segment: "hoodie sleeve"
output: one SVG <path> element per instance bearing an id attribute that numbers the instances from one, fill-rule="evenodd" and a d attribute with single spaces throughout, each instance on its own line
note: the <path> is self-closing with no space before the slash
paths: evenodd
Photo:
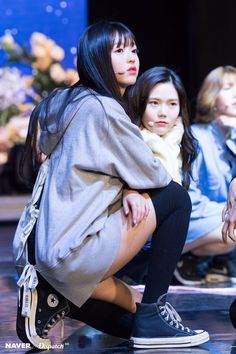
<path id="1" fill-rule="evenodd" d="M 86 113 L 82 115 L 86 117 L 86 124 L 79 134 L 78 138 L 79 144 L 78 148 L 81 152 L 78 161 L 78 167 L 85 169 L 103 173 L 120 178 L 132 189 L 146 189 L 159 188 L 168 185 L 171 180 L 170 176 L 159 160 L 155 158 L 151 150 L 145 143 L 137 126 L 133 124 L 121 106 L 114 100 L 110 98 L 102 97 L 100 102 L 94 100 L 86 105 Z"/>

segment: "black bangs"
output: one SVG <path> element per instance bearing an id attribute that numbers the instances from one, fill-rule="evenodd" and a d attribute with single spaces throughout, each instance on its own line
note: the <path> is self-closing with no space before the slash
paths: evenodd
<path id="1" fill-rule="evenodd" d="M 115 32 L 112 37 L 111 40 L 111 47 L 112 49 L 114 45 L 116 40 L 117 40 L 117 33 L 118 35 L 118 42 L 116 42 L 116 44 L 118 47 L 122 45 L 126 46 L 124 47 L 131 46 L 135 46 L 136 44 L 136 42 L 132 34 L 119 32 Z"/>
<path id="2" fill-rule="evenodd" d="M 118 35 L 118 42 L 116 43 L 118 46 L 123 45 L 126 47 L 127 46 L 133 46 L 137 45 L 136 40 L 134 35 L 127 27 L 122 24 L 118 24 L 115 26 L 113 26 L 113 32 L 111 36 L 111 49 L 114 45 Z"/>

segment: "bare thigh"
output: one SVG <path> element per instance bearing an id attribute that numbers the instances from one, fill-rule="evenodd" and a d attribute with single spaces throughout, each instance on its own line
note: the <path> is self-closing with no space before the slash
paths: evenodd
<path id="1" fill-rule="evenodd" d="M 219 227 L 215 229 L 207 234 L 204 235 L 198 238 L 190 243 L 186 243 L 183 250 L 185 252 L 191 251 L 192 250 L 206 245 L 210 243 L 217 243 L 222 242 L 221 229 L 221 227 Z"/>
<path id="2" fill-rule="evenodd" d="M 151 198 L 146 194 L 142 194 L 148 199 L 150 210 L 148 217 L 136 226 L 132 226 L 131 215 L 125 216 L 122 208 L 117 212 L 120 218 L 121 230 L 121 243 L 119 251 L 117 256 L 111 267 L 107 273 L 104 278 L 105 279 L 113 275 L 131 260 L 142 248 L 145 243 L 156 227 L 156 216 L 154 207 Z"/>
<path id="3" fill-rule="evenodd" d="M 222 236 L 221 232 L 222 226 L 221 226 L 217 228 L 190 243 L 185 244 L 183 251 L 183 253 L 189 252 L 190 251 L 194 251 L 198 255 L 208 255 L 223 254 L 235 249 L 236 246 L 234 242 L 230 240 L 226 243 L 228 244 L 223 243 Z"/>

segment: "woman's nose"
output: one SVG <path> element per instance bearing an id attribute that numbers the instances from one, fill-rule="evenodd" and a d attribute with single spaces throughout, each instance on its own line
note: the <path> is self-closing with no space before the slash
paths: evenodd
<path id="1" fill-rule="evenodd" d="M 130 52 L 128 52 L 128 61 L 133 62 L 135 62 L 137 57 L 136 53 Z"/>
<path id="2" fill-rule="evenodd" d="M 158 108 L 159 108 L 158 111 L 158 115 L 161 116 L 166 116 L 166 106 L 162 104 L 160 104 Z"/>

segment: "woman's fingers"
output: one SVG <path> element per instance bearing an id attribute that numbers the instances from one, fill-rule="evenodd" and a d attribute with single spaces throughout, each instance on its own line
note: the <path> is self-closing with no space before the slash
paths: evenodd
<path id="1" fill-rule="evenodd" d="M 233 216 L 229 218 L 228 225 L 227 233 L 229 238 L 233 241 L 236 242 L 235 227 L 235 219 Z"/>
<path id="2" fill-rule="evenodd" d="M 138 210 L 138 206 L 136 204 L 132 204 L 131 206 L 132 214 L 132 220 L 134 225 L 138 224 L 138 214 L 139 214 Z"/>
<path id="3" fill-rule="evenodd" d="M 145 210 L 144 211 L 144 206 L 141 204 L 134 204 L 132 208 L 133 220 L 134 225 L 135 225 L 139 224 L 142 220 L 144 216 Z"/>
<path id="4" fill-rule="evenodd" d="M 125 197 L 123 200 L 123 209 L 126 216 L 129 214 L 129 208 L 128 201 Z"/>
<path id="5" fill-rule="evenodd" d="M 150 210 L 150 206 L 147 200 L 146 199 L 145 210 L 145 218 L 147 218 L 149 214 Z"/>
<path id="6" fill-rule="evenodd" d="M 147 206 L 147 203 L 144 197 L 142 201 L 141 199 L 139 203 L 134 203 L 131 205 L 132 215 L 133 224 L 136 225 L 143 221 L 147 216 L 149 212 L 149 206 Z"/>
<path id="7" fill-rule="evenodd" d="M 224 214 L 224 223 L 222 229 L 222 237 L 224 244 L 225 242 L 226 244 L 229 237 L 232 241 L 236 242 L 235 227 L 236 229 L 236 216 L 235 209 L 228 211 Z"/>
<path id="8" fill-rule="evenodd" d="M 148 201 L 145 197 L 138 193 L 130 192 L 131 193 L 126 193 L 123 199 L 123 208 L 125 215 L 128 215 L 130 211 L 131 212 L 133 225 L 136 225 L 143 221 L 148 215 L 150 211 L 150 206 Z"/>
<path id="9" fill-rule="evenodd" d="M 226 220 L 226 216 L 228 213 L 228 208 L 227 204 L 226 204 L 223 209 L 222 212 L 222 221 L 224 222 Z"/>
<path id="10" fill-rule="evenodd" d="M 229 222 L 225 221 L 222 228 L 222 239 L 224 243 L 227 243 L 227 237 L 228 227 L 228 223 Z"/>

